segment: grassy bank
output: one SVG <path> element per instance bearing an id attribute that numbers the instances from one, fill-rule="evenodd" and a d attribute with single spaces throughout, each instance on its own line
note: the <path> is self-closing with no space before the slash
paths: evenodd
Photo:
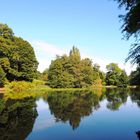
<path id="1" fill-rule="evenodd" d="M 19 81 L 14 81 L 10 83 L 7 83 L 4 88 L 6 92 L 16 92 L 31 91 L 40 91 L 50 89 L 50 87 L 46 86 L 44 81 L 36 80 L 32 81 L 34 82 Z"/>
<path id="2" fill-rule="evenodd" d="M 9 92 L 29 92 L 33 91 L 31 92 L 50 91 L 70 91 L 75 90 L 73 91 L 78 90 L 98 90 L 104 88 L 120 88 L 116 86 L 93 86 L 86 88 L 51 88 L 45 84 L 47 83 L 43 82 L 45 81 L 35 80 L 33 82 L 19 81 L 14 81 L 10 83 L 7 83 L 4 88 L 0 88 L 0 91 Z M 138 86 L 128 86 L 128 88 L 135 88 Z M 123 88 L 122 86 L 121 88 Z"/>
<path id="3" fill-rule="evenodd" d="M 72 93 L 76 91 L 92 91 L 97 94 L 100 95 L 107 89 L 109 88 L 110 89 L 116 89 L 119 87 L 115 86 L 92 86 L 88 88 L 51 88 L 45 84 L 47 83 L 43 82 L 45 81 L 35 80 L 32 82 L 18 81 L 14 81 L 10 83 L 7 83 L 5 86 L 5 88 L 2 88 L 0 91 L 0 93 L 4 93 L 4 96 L 12 98 L 20 98 L 34 96 L 38 96 L 49 93 L 50 92 L 52 93 L 56 91 L 57 92 L 62 92 L 66 93 L 68 92 L 72 92 Z M 128 88 L 134 88 L 129 86 Z"/>

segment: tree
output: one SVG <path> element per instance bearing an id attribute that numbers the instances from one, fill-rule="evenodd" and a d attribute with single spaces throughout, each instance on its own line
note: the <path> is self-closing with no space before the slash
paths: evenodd
<path id="1" fill-rule="evenodd" d="M 132 71 L 129 77 L 130 85 L 140 85 L 140 67 L 136 67 L 138 68 L 134 71 Z"/>
<path id="2" fill-rule="evenodd" d="M 94 64 L 93 69 L 93 82 L 96 87 L 97 85 L 100 86 L 107 84 L 105 82 L 105 73 L 101 71 L 100 72 L 100 68 L 99 64 L 95 63 L 97 64 Z"/>
<path id="3" fill-rule="evenodd" d="M 48 79 L 48 69 L 45 69 L 42 74 L 42 80 L 47 81 Z"/>
<path id="4" fill-rule="evenodd" d="M 128 78 L 125 71 L 120 69 L 118 65 L 119 64 L 113 63 L 111 63 L 105 67 L 107 68 L 106 81 L 107 85 L 124 86 L 123 87 L 127 85 L 128 81 Z"/>
<path id="5" fill-rule="evenodd" d="M 124 87 L 128 85 L 128 77 L 125 71 L 126 70 L 122 70 L 119 80 L 119 86 L 123 86 Z"/>
<path id="6" fill-rule="evenodd" d="M 8 27 L 8 26 L 4 24 L 0 24 L 0 65 L 6 74 L 6 78 L 11 81 L 16 80 L 23 80 L 32 81 L 36 74 L 37 70 L 38 63 L 36 59 L 34 51 L 31 45 L 26 41 L 21 38 L 14 36 L 13 30 Z"/>
<path id="7" fill-rule="evenodd" d="M 0 36 L 2 36 L 4 38 L 9 39 L 13 39 L 14 34 L 11 28 L 7 27 L 9 26 L 5 24 L 0 24 Z"/>
<path id="8" fill-rule="evenodd" d="M 132 44 L 132 48 L 130 49 L 129 54 L 126 60 L 126 61 L 131 60 L 132 65 L 133 64 L 135 63 L 139 65 L 140 65 L 140 41 L 139 43 L 140 39 L 140 13 L 139 15 L 140 11 L 140 0 L 114 0 L 118 2 L 120 7 L 124 6 L 126 9 L 126 14 L 124 15 L 119 16 L 121 17 L 124 23 L 123 22 L 122 30 L 125 34 L 125 36 L 128 40 L 133 34 L 136 39 L 135 43 Z"/>
<path id="9" fill-rule="evenodd" d="M 69 54 L 69 56 L 65 55 L 61 56 L 57 56 L 57 58 L 51 62 L 51 64 L 48 71 L 48 81 L 50 86 L 54 88 L 80 88 L 87 87 L 91 85 L 92 85 L 93 81 L 93 69 L 92 62 L 89 58 L 81 59 L 79 50 L 75 47 L 73 47 Z"/>

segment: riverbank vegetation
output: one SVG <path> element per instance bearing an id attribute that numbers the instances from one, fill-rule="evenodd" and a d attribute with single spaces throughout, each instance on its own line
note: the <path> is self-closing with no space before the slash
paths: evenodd
<path id="1" fill-rule="evenodd" d="M 52 60 L 50 65 L 43 73 L 37 72 L 38 63 L 33 49 L 31 45 L 26 41 L 19 37 L 15 36 L 11 28 L 10 28 L 5 24 L 0 24 L 0 87 L 4 87 L 8 91 L 13 91 L 17 92 L 34 90 L 49 90 L 55 88 L 55 89 L 60 88 L 71 88 L 69 89 L 78 88 L 86 88 L 91 89 L 97 87 L 108 86 L 112 86 L 126 87 L 129 85 L 140 85 L 140 71 L 139 64 L 136 70 L 132 72 L 129 77 L 126 73 L 125 70 L 121 69 L 116 63 L 111 63 L 106 66 L 107 72 L 105 73 L 100 70 L 100 66 L 96 63 L 92 62 L 92 60 L 88 58 L 81 58 L 79 49 L 73 46 L 68 55 L 65 54 L 61 56 L 56 56 L 55 60 Z"/>

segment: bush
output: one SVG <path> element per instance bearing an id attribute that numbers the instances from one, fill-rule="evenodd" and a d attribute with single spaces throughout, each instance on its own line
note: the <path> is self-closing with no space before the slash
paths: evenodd
<path id="1" fill-rule="evenodd" d="M 7 85 L 9 87 L 7 88 L 15 92 L 21 92 L 21 91 L 33 88 L 34 86 L 32 83 L 23 81 L 14 81 L 12 82 Z"/>
<path id="2" fill-rule="evenodd" d="M 50 87 L 46 86 L 44 81 L 37 80 L 33 80 L 33 82 L 21 81 L 14 81 L 10 83 L 8 83 L 5 85 L 6 91 L 10 92 L 8 91 L 17 92 L 15 93 L 19 92 L 28 91 L 32 91 L 45 90 L 49 88 Z"/>

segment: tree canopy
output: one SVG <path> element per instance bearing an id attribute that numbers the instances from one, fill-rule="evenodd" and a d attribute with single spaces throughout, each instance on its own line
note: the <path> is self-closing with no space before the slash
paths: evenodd
<path id="1" fill-rule="evenodd" d="M 106 77 L 106 84 L 109 85 L 122 86 L 126 86 L 128 83 L 128 79 L 127 75 L 125 71 L 119 68 L 118 64 L 114 63 L 111 63 L 106 66 L 107 70 Z"/>
<path id="2" fill-rule="evenodd" d="M 0 24 L 0 66 L 2 70 L 0 71 L 4 71 L 6 73 L 6 77 L 9 81 L 18 80 L 25 80 L 30 81 L 35 77 L 38 64 L 37 60 L 36 59 L 34 51 L 31 45 L 26 41 L 19 37 L 14 36 L 14 34 L 11 28 L 10 28 L 5 24 Z"/>
<path id="3" fill-rule="evenodd" d="M 80 53 L 78 49 L 75 47 L 73 47 L 69 54 L 69 56 L 65 55 L 61 56 L 57 56 L 57 58 L 51 62 L 51 64 L 48 71 L 48 78 L 49 84 L 51 87 L 58 88 L 80 88 L 87 87 L 93 84 L 94 80 L 94 74 L 92 62 L 89 58 L 81 59 Z"/>

